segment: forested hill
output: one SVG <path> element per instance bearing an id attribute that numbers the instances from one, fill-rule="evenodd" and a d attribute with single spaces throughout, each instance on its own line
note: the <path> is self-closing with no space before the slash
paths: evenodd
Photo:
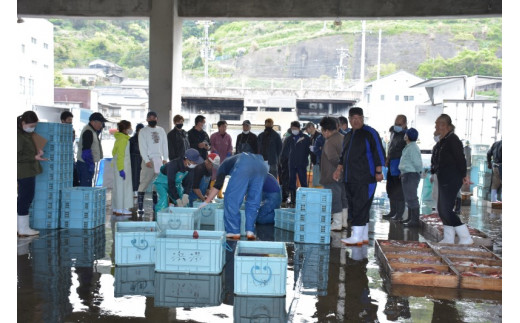
<path id="1" fill-rule="evenodd" d="M 362 21 L 343 21 L 339 27 L 331 21 L 216 21 L 209 26 L 209 35 L 212 42 L 213 56 L 209 64 L 210 77 L 235 77 L 240 76 L 282 78 L 335 78 L 341 51 L 348 53 L 342 64 L 347 66 L 346 78 L 359 79 L 362 35 Z M 381 29 L 381 74 L 385 75 L 401 69 L 425 78 L 450 75 L 478 75 L 501 76 L 502 54 L 502 18 L 485 19 L 389 20 L 366 20 L 365 75 L 367 82 L 375 78 L 378 53 L 379 29 Z M 123 67 L 128 78 L 147 78 L 149 65 L 149 20 L 108 20 L 50 19 L 55 27 L 55 71 L 68 67 L 87 67 L 89 62 L 97 58 L 108 60 Z M 185 21 L 183 27 L 183 69 L 191 75 L 203 75 L 204 64 L 201 58 L 201 43 L 204 33 L 203 24 L 193 21 Z"/>

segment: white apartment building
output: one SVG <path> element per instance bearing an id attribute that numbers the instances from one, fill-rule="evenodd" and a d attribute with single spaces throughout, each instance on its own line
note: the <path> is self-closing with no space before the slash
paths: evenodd
<path id="1" fill-rule="evenodd" d="M 15 105 L 17 116 L 27 110 L 32 110 L 34 105 L 51 106 L 54 104 L 54 50 L 53 27 L 52 23 L 45 19 L 24 18 L 23 23 L 16 23 L 16 42 L 18 47 L 16 51 L 17 65 L 16 69 L 18 85 L 16 96 Z"/>
<path id="2" fill-rule="evenodd" d="M 415 123 L 415 105 L 422 104 L 428 100 L 428 96 L 424 89 L 414 88 L 410 87 L 424 80 L 406 71 L 401 70 L 386 76 L 382 77 L 378 80 L 368 83 L 365 87 L 363 102 L 358 105 L 364 109 L 365 121 L 366 123 L 377 130 L 382 137 L 387 136 L 389 128 L 393 125 L 396 115 L 403 114 L 407 116 L 408 122 L 408 127 L 413 127 Z"/>

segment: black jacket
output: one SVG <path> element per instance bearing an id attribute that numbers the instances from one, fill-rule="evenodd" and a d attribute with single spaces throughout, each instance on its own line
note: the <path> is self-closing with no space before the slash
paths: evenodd
<path id="1" fill-rule="evenodd" d="M 309 136 L 300 131 L 298 136 L 291 135 L 284 140 L 284 143 L 287 142 L 284 146 L 285 151 L 281 151 L 283 156 L 288 156 L 289 167 L 306 168 L 309 163 L 310 148 L 311 140 Z"/>
<path id="2" fill-rule="evenodd" d="M 188 136 L 190 147 L 195 149 L 198 150 L 201 156 L 204 160 L 207 159 L 208 151 L 207 149 L 203 148 L 198 148 L 198 144 L 204 141 L 206 141 L 210 146 L 210 140 L 208 134 L 203 130 L 199 131 L 195 129 L 195 127 L 192 128 L 192 129 L 188 131 Z"/>
<path id="3" fill-rule="evenodd" d="M 238 154 L 244 152 L 249 152 L 254 154 L 258 154 L 258 139 L 257 135 L 251 132 L 250 131 L 247 135 L 242 132 L 238 136 L 236 142 L 236 154 Z"/>
<path id="4" fill-rule="evenodd" d="M 375 168 L 385 164 L 385 154 L 380 137 L 377 131 L 369 126 L 365 125 L 357 130 L 352 129 L 345 135 L 343 143 L 343 148 L 339 163 L 344 167 L 344 182 L 353 183 L 367 184 L 376 182 L 375 175 Z"/>
<path id="5" fill-rule="evenodd" d="M 179 195 L 176 186 L 176 174 L 179 172 L 189 172 L 183 179 L 182 184 L 184 190 L 183 194 L 188 194 L 192 191 L 194 170 L 184 166 L 184 157 L 180 157 L 170 161 L 161 168 L 161 172 L 167 176 L 168 180 L 168 191 L 172 199 L 176 200 L 183 197 Z"/>
<path id="6" fill-rule="evenodd" d="M 453 132 L 449 132 L 446 136 L 439 141 L 434 147 L 434 151 L 432 154 L 432 173 L 436 173 L 439 181 L 445 183 L 454 180 L 462 180 L 466 175 L 466 160 L 464 155 L 464 151 L 462 143 L 457 135 Z"/>
<path id="7" fill-rule="evenodd" d="M 181 129 L 180 130 L 175 127 L 167 134 L 168 147 L 169 159 L 170 161 L 178 157 L 183 157 L 186 150 L 190 148 L 190 144 L 188 139 L 188 135 L 186 131 Z"/>
<path id="8" fill-rule="evenodd" d="M 278 161 L 282 148 L 282 143 L 280 135 L 275 131 L 271 128 L 266 128 L 263 132 L 258 135 L 258 154 L 263 155 L 264 160 L 267 160 L 269 165 L 277 165 Z"/>

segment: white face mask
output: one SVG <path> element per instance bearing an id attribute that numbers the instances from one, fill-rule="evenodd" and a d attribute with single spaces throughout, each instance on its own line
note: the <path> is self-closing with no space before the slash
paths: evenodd
<path id="1" fill-rule="evenodd" d="M 31 133 L 35 131 L 35 127 L 24 127 L 23 130 L 28 133 Z"/>
<path id="2" fill-rule="evenodd" d="M 440 140 L 440 135 L 435 135 L 434 137 L 434 141 L 437 142 Z"/>
<path id="3" fill-rule="evenodd" d="M 298 130 L 292 130 L 292 134 L 296 136 L 297 135 L 301 132 Z"/>
<path id="4" fill-rule="evenodd" d="M 194 164 L 190 164 L 189 163 L 188 168 L 192 169 L 196 167 L 198 165 Z"/>
<path id="5" fill-rule="evenodd" d="M 128 135 L 132 135 L 133 133 L 133 129 L 129 129 L 127 133 Z"/>
<path id="6" fill-rule="evenodd" d="M 250 131 L 243 131 L 243 133 L 247 135 L 247 133 L 248 135 Z"/>

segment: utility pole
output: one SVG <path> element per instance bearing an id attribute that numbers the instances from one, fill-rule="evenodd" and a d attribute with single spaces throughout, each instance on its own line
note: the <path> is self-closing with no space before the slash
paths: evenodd
<path id="1" fill-rule="evenodd" d="M 381 53 L 381 37 L 382 31 L 380 27 L 379 32 L 378 49 L 378 55 L 377 72 L 377 80 L 381 79 L 380 78 L 380 71 Z"/>
<path id="2" fill-rule="evenodd" d="M 349 57 L 348 49 L 342 48 L 338 49 L 336 49 L 339 53 L 340 58 L 339 63 L 340 64 L 336 66 L 337 71 L 336 72 L 336 77 L 337 85 L 341 87 L 344 81 L 345 77 L 345 73 L 346 67 L 343 63 L 345 58 Z"/>
<path id="3" fill-rule="evenodd" d="M 200 54 L 204 61 L 204 86 L 207 87 L 208 85 L 208 68 L 209 60 L 214 58 L 213 48 L 212 50 L 213 41 L 209 37 L 209 27 L 214 23 L 206 20 L 204 21 L 198 21 L 197 24 L 204 26 L 204 39 L 200 42 L 202 45 L 202 49 L 200 50 Z"/>
<path id="4" fill-rule="evenodd" d="M 365 34 L 366 22 L 364 19 L 362 22 L 362 39 L 361 58 L 361 63 L 360 70 L 361 68 L 360 75 L 360 82 L 361 90 L 363 95 L 362 98 L 364 95 L 364 89 L 365 61 Z"/>

